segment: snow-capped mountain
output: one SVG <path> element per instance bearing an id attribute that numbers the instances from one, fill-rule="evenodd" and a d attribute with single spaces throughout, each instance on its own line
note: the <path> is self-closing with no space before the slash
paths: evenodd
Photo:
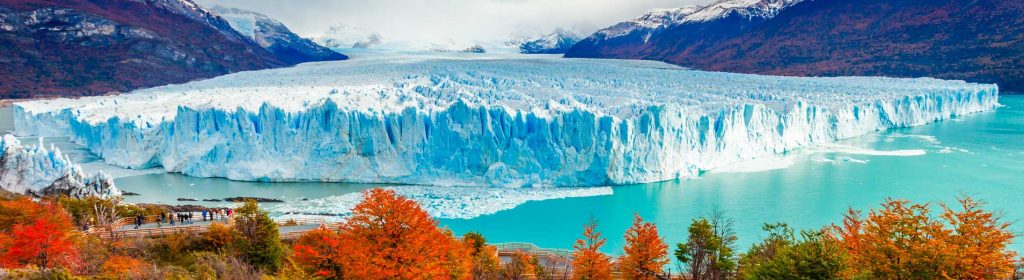
<path id="1" fill-rule="evenodd" d="M 775 16 L 782 10 L 804 0 L 723 0 L 707 6 L 699 6 L 693 5 L 672 9 L 656 9 L 633 20 L 622 22 L 607 28 L 598 31 L 593 36 L 599 40 L 628 35 L 643 38 L 644 43 L 655 33 L 687 23 L 709 22 L 727 17 L 734 16 L 750 21 L 768 19 Z"/>
<path id="2" fill-rule="evenodd" d="M 236 31 L 222 18 L 187 0 L 117 0 L 93 1 L 4 0 L 0 0 L 0 47 L 4 49 L 0 66 L 0 98 L 21 98 L 45 96 L 70 96 L 93 95 L 182 82 L 240 71 L 278 67 L 288 65 Z"/>
<path id="3" fill-rule="evenodd" d="M 262 14 L 242 9 L 215 6 L 209 9 L 227 20 L 231 27 L 276 56 L 283 61 L 292 64 L 314 61 L 345 60 L 346 56 L 327 48 L 319 45 L 308 39 L 303 38 L 290 31 L 285 25 L 274 19 Z"/>
<path id="4" fill-rule="evenodd" d="M 618 23 L 610 27 L 598 31 L 591 37 L 602 39 L 612 38 L 626 35 L 637 34 L 637 37 L 642 37 L 645 41 L 655 32 L 675 25 L 684 22 L 685 17 L 699 10 L 702 7 L 690 5 L 682 8 L 674 9 L 657 9 L 637 18 L 633 20 Z"/>
<path id="5" fill-rule="evenodd" d="M 323 34 L 315 38 L 316 42 L 326 47 L 334 49 L 357 48 L 368 48 L 376 46 L 383 42 L 383 38 L 379 33 L 353 26 L 344 24 L 337 24 L 332 26 Z"/>
<path id="6" fill-rule="evenodd" d="M 564 29 L 556 29 L 554 32 L 539 36 L 531 37 L 527 37 L 520 39 L 511 41 L 507 44 L 517 47 L 520 53 L 529 54 L 563 54 L 578 41 L 584 37 L 577 32 Z"/>
<path id="7" fill-rule="evenodd" d="M 689 22 L 706 22 L 724 18 L 731 16 L 737 16 L 748 20 L 763 19 L 769 19 L 776 16 L 780 11 L 805 0 L 723 0 L 698 9 L 693 12 L 686 15 L 678 24 Z"/>
<path id="8" fill-rule="evenodd" d="M 41 142 L 37 145 L 23 146 L 19 140 L 12 135 L 7 134 L 0 137 L 0 189 L 15 193 L 42 196 L 61 194 L 79 198 L 90 196 L 97 196 L 103 198 L 121 195 L 121 191 L 114 186 L 113 179 L 105 173 L 99 172 L 93 175 L 86 175 L 80 166 L 74 163 L 58 149 L 54 148 L 47 149 Z"/>
<path id="9" fill-rule="evenodd" d="M 913 77 L 927 76 L 998 84 L 1005 90 L 1024 90 L 1024 35 L 1024 7 L 1019 0 L 862 0 L 858 1 L 784 0 L 725 0 L 703 7 L 690 7 L 674 10 L 661 10 L 599 31 L 575 45 L 567 52 L 566 57 L 589 57 L 660 60 L 698 69 L 735 72 L 809 76 L 844 76 L 855 75 Z"/>

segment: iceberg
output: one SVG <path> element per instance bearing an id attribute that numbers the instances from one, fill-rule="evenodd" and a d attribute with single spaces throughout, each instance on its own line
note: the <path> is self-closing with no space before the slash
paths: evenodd
<path id="1" fill-rule="evenodd" d="M 16 132 L 23 135 L 68 136 L 112 165 L 135 169 L 158 167 L 187 175 L 253 181 L 313 181 L 415 184 L 443 186 L 502 186 L 506 187 L 597 186 L 653 182 L 694 176 L 717 167 L 892 128 L 915 126 L 997 108 L 998 86 L 928 78 L 842 77 L 785 77 L 696 71 L 651 61 L 503 57 L 496 59 L 438 54 L 420 56 L 354 59 L 349 61 L 310 63 L 288 68 L 236 73 L 207 80 L 140 90 L 125 95 L 30 101 L 15 104 Z"/>
<path id="2" fill-rule="evenodd" d="M 105 173 L 99 172 L 93 175 L 86 175 L 78 165 L 70 161 L 68 157 L 55 148 L 48 149 L 44 147 L 41 139 L 39 145 L 33 146 L 23 146 L 19 140 L 12 135 L 6 134 L 0 140 L 0 188 L 10 192 L 33 195 L 54 195 L 61 194 L 79 198 L 93 196 L 104 198 L 122 195 L 121 191 L 114 186 L 113 179 Z"/>

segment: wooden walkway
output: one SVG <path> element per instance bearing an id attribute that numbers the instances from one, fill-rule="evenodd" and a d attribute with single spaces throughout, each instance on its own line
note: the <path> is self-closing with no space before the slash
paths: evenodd
<path id="1" fill-rule="evenodd" d="M 203 221 L 198 221 L 188 224 L 180 224 L 172 225 L 165 223 L 159 225 L 154 222 L 143 223 L 143 227 L 135 229 L 135 218 L 122 218 L 115 221 L 111 226 L 101 226 L 90 229 L 87 233 L 94 234 L 104 239 L 115 239 L 145 237 L 157 237 L 180 233 L 195 234 L 206 232 L 213 223 L 232 223 L 233 219 L 222 219 Z M 306 232 L 319 228 L 321 226 L 326 226 L 330 228 L 336 228 L 337 224 L 332 224 L 321 218 L 290 218 L 277 220 L 281 238 L 286 240 L 297 238 Z"/>

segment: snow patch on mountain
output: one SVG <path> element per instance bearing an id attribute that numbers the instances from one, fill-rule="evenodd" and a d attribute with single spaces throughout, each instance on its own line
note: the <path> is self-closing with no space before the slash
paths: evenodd
<path id="1" fill-rule="evenodd" d="M 209 9 L 227 20 L 232 28 L 244 35 L 250 40 L 276 56 L 283 61 L 293 64 L 314 61 L 339 60 L 347 59 L 348 57 L 325 47 L 318 45 L 309 39 L 303 38 L 294 33 L 279 21 L 262 14 L 251 11 L 234 8 L 230 8 L 219 6 L 215 6 Z"/>
<path id="2" fill-rule="evenodd" d="M 517 47 L 520 53 L 529 54 L 563 54 L 583 37 L 579 32 L 573 30 L 563 29 L 560 28 L 550 33 L 537 36 L 527 36 L 507 42 L 507 45 Z"/>
<path id="3" fill-rule="evenodd" d="M 379 58 L 363 58 L 341 63 L 317 63 L 282 69 L 238 73 L 207 80 L 136 91 L 128 95 L 31 101 L 15 104 L 16 128 L 20 134 L 67 135 L 113 165 L 134 168 L 156 167 L 193 176 L 258 181 L 325 181 L 463 186 L 592 186 L 652 182 L 696 175 L 716 167 L 891 128 L 919 125 L 992 109 L 999 104 L 996 85 L 932 79 L 904 79 L 872 77 L 803 78 L 692 71 L 660 62 L 643 61 L 539 58 L 531 59 L 498 59 L 484 55 L 433 55 Z"/>
<path id="4" fill-rule="evenodd" d="M 383 38 L 379 33 L 357 27 L 344 24 L 337 24 L 330 27 L 324 34 L 317 36 L 314 40 L 318 43 L 329 48 L 335 49 L 356 48 L 368 48 L 376 46 L 383 42 Z"/>
<path id="5" fill-rule="evenodd" d="M 78 198 L 90 196 L 104 197 L 121 196 L 121 191 L 114 186 L 113 179 L 102 171 L 92 175 L 86 175 L 80 166 L 72 162 L 58 149 L 52 147 L 48 149 L 44 147 L 41 140 L 38 145 L 30 146 L 23 146 L 19 140 L 9 133 L 0 138 L 0 188 L 15 193 L 37 195 L 51 195 L 62 194 Z"/>
<path id="6" fill-rule="evenodd" d="M 765 19 L 772 18 L 784 9 L 803 1 L 804 0 L 722 0 L 700 9 L 686 16 L 679 24 L 687 22 L 706 22 L 726 17 L 732 14 L 738 15 L 749 20 L 756 18 Z"/>
<path id="7" fill-rule="evenodd" d="M 727 17 L 734 14 L 749 20 L 757 18 L 764 19 L 772 18 L 781 11 L 804 0 L 722 0 L 706 6 L 689 5 L 681 8 L 667 9 L 656 9 L 633 20 L 622 22 L 607 28 L 598 31 L 593 35 L 608 39 L 640 32 L 644 38 L 644 43 L 655 33 L 670 28 L 688 23 L 708 22 Z"/>

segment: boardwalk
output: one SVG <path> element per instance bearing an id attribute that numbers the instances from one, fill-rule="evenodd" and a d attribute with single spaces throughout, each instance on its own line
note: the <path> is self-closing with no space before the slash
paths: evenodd
<path id="1" fill-rule="evenodd" d="M 230 223 L 230 219 L 220 219 L 204 221 L 200 220 L 188 223 L 177 223 L 173 225 L 166 223 L 159 224 L 154 222 L 148 222 L 137 228 L 134 223 L 134 218 L 122 218 L 114 223 L 112 232 L 101 227 L 91 229 L 89 232 L 97 235 L 102 238 L 109 239 L 114 239 L 130 237 L 156 237 L 168 235 L 176 233 L 199 233 L 206 232 L 213 223 L 221 223 L 225 224 Z M 308 218 L 306 219 L 283 219 L 277 220 L 280 235 L 282 239 L 294 239 L 311 230 L 324 226 L 331 228 L 337 227 L 337 225 L 329 223 L 324 219 Z"/>

